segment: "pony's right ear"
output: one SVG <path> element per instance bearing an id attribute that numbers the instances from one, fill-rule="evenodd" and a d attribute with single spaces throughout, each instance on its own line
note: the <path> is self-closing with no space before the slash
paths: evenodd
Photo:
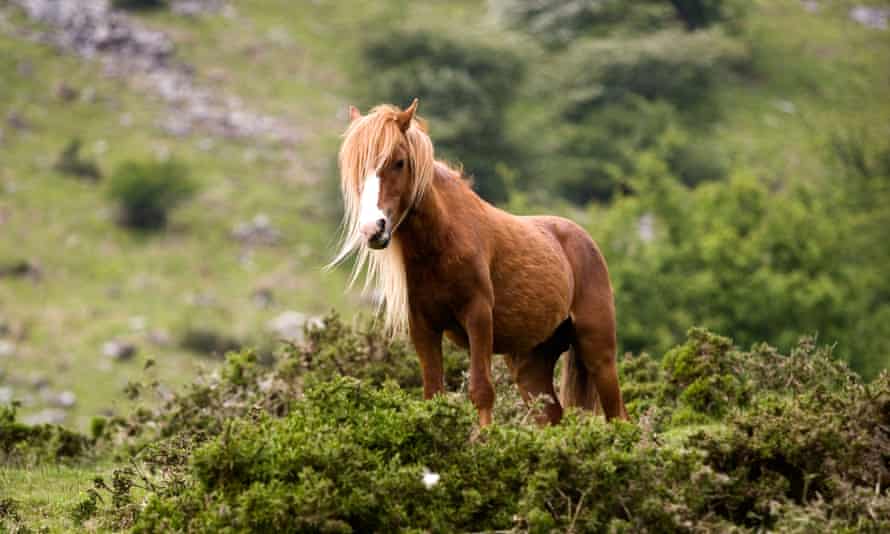
<path id="1" fill-rule="evenodd" d="M 362 117 L 362 116 L 359 110 L 354 106 L 353 105 L 349 105 L 349 119 L 350 123 Z"/>
<path id="2" fill-rule="evenodd" d="M 411 121 L 414 119 L 418 104 L 418 99 L 414 98 L 411 104 L 405 110 L 401 111 L 396 114 L 396 120 L 400 128 L 403 133 L 407 131 L 411 124 Z"/>

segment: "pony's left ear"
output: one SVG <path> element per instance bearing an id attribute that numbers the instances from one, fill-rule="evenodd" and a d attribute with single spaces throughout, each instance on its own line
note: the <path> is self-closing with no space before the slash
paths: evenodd
<path id="1" fill-rule="evenodd" d="M 351 105 L 349 105 L 349 117 L 350 123 L 353 122 L 358 119 L 362 116 L 360 112 L 355 106 Z"/>
<path id="2" fill-rule="evenodd" d="M 416 97 L 411 104 L 404 110 L 397 113 L 396 120 L 402 132 L 407 131 L 410 126 L 411 122 L 415 115 L 418 104 L 418 100 Z"/>

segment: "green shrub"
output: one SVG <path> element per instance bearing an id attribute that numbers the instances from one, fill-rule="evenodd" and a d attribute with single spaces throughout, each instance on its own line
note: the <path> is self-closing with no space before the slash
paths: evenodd
<path id="1" fill-rule="evenodd" d="M 694 328 L 689 331 L 687 342 L 668 351 L 662 362 L 665 384 L 661 391 L 662 403 L 674 401 L 700 413 L 718 417 L 726 413 L 730 407 L 735 407 L 743 404 L 749 394 L 743 377 L 741 357 L 728 338 L 715 335 L 702 329 Z"/>
<path id="2" fill-rule="evenodd" d="M 313 384 L 285 418 L 260 414 L 228 422 L 222 432 L 195 448 L 190 461 L 180 460 L 182 478 L 175 492 L 166 487 L 150 493 L 146 506 L 134 516 L 136 531 L 267 530 L 360 532 L 414 529 L 444 531 L 527 529 L 533 531 L 552 529 L 580 531 L 637 530 L 675 531 L 773 528 L 791 516 L 811 522 L 830 516 L 839 528 L 881 529 L 887 519 L 866 513 L 868 508 L 884 510 L 890 505 L 886 489 L 874 493 L 874 482 L 886 475 L 890 449 L 886 424 L 890 396 L 886 377 L 872 386 L 833 390 L 828 397 L 799 398 L 759 395 L 749 411 L 739 411 L 717 429 L 700 431 L 670 445 L 643 426 L 569 415 L 560 426 L 543 428 L 496 424 L 475 437 L 475 412 L 466 400 L 450 396 L 422 402 L 391 384 L 378 388 L 354 379 L 336 378 Z M 439 475 L 425 486 L 424 475 Z M 122 499 L 124 509 L 133 510 L 129 499 Z"/>
<path id="3" fill-rule="evenodd" d="M 194 193 L 195 187 L 188 177 L 187 166 L 176 160 L 167 160 L 159 163 L 150 162 L 127 161 L 118 165 L 111 176 L 109 193 L 119 210 L 119 222 L 125 226 L 141 229 L 157 229 L 166 225 L 169 211 L 188 198 Z"/>
<path id="4" fill-rule="evenodd" d="M 0 406 L 0 463 L 18 463 L 31 464 L 39 462 L 68 460 L 84 456 L 89 452 L 90 440 L 84 436 L 66 429 L 58 425 L 46 424 L 30 426 L 16 420 L 17 405 Z"/>
<path id="5" fill-rule="evenodd" d="M 379 322 L 371 318 L 360 318 L 351 325 L 344 322 L 337 313 L 332 311 L 318 323 L 309 322 L 305 329 L 305 343 L 287 348 L 281 363 L 282 374 L 316 377 L 323 380 L 332 375 L 349 376 L 369 381 L 379 386 L 388 380 L 393 380 L 406 389 L 419 391 L 422 385 L 419 362 L 410 345 L 403 340 L 387 340 L 381 333 Z M 446 342 L 443 353 L 446 390 L 455 391 L 462 386 L 465 372 L 468 368 L 466 352 L 461 350 Z"/>

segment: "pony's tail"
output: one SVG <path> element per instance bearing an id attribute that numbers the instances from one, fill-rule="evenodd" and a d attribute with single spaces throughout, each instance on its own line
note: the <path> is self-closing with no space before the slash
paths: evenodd
<path id="1" fill-rule="evenodd" d="M 602 409 L 596 389 L 586 368 L 576 353 L 575 348 L 571 347 L 565 356 L 561 373 L 560 402 L 564 408 L 577 407 L 592 411 L 596 414 L 603 414 Z"/>

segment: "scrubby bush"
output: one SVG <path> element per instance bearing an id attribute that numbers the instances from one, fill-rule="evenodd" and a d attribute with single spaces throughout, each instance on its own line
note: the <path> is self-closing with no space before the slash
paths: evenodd
<path id="1" fill-rule="evenodd" d="M 196 384 L 155 412 L 138 412 L 124 425 L 123 443 L 133 444 L 143 437 L 129 466 L 116 471 L 109 482 L 101 478 L 72 513 L 95 518 L 105 527 L 139 532 L 244 530 L 329 531 L 470 531 L 515 529 L 533 531 L 724 531 L 736 529 L 792 531 L 802 527 L 876 531 L 889 527 L 884 511 L 890 509 L 890 373 L 867 385 L 827 351 L 806 340 L 787 356 L 763 344 L 744 352 L 724 337 L 693 328 L 686 342 L 658 361 L 644 355 L 620 361 L 624 392 L 637 421 L 608 423 L 571 411 L 559 426 L 538 428 L 527 418 L 500 419 L 482 432 L 476 426 L 476 413 L 462 392 L 421 402 L 418 392 L 401 388 L 387 377 L 380 340 L 361 341 L 375 331 L 350 328 L 331 315 L 322 326 L 313 326 L 306 345 L 283 354 L 275 370 L 259 366 L 253 353 L 231 354 L 218 376 Z M 134 487 L 145 497 L 143 506 L 135 497 Z"/>
<path id="2" fill-rule="evenodd" d="M 431 122 L 431 133 L 439 158 L 462 163 L 466 173 L 474 178 L 475 188 L 486 199 L 496 202 L 506 199 L 505 168 L 518 166 L 519 153 L 510 143 L 505 132 L 505 113 L 516 92 L 522 76 L 522 64 L 516 54 L 505 48 L 478 42 L 465 36 L 458 38 L 422 31 L 393 31 L 388 27 L 386 32 L 366 42 L 363 55 L 366 68 L 360 73 L 362 85 L 367 87 L 367 94 L 362 95 L 369 105 L 385 102 L 406 106 L 412 97 L 420 98 L 420 113 Z"/>
<path id="3" fill-rule="evenodd" d="M 169 211 L 194 194 L 195 186 L 189 178 L 187 168 L 183 163 L 173 159 L 160 162 L 125 161 L 116 167 L 110 179 L 109 195 L 116 204 L 119 211 L 118 215 L 120 223 L 129 227 L 148 230 L 161 228 L 166 224 Z"/>
<path id="4" fill-rule="evenodd" d="M 387 380 L 395 380 L 401 387 L 411 390 L 419 390 L 422 385 L 418 358 L 405 340 L 390 340 L 382 335 L 379 322 L 368 318 L 360 318 L 352 325 L 345 323 L 336 312 L 331 312 L 318 323 L 306 324 L 304 343 L 288 347 L 281 365 L 283 374 L 295 376 L 316 376 L 322 379 L 337 374 L 366 380 L 376 385 L 381 385 Z M 446 342 L 443 356 L 446 389 L 457 390 L 462 386 L 467 365 L 467 354 Z"/>

